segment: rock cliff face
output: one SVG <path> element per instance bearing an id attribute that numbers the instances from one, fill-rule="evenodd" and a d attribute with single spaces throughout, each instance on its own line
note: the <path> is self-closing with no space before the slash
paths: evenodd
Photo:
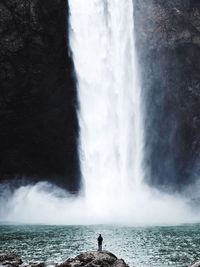
<path id="1" fill-rule="evenodd" d="M 79 179 L 80 175 L 77 148 L 78 126 L 76 112 L 77 102 L 73 63 L 69 52 L 68 37 L 68 8 L 66 0 L 47 0 L 43 1 L 35 0 L 2 0 L 0 6 L 0 110 L 0 181 L 13 179 L 20 180 L 24 177 L 24 182 L 42 180 L 49 180 L 67 188 L 72 191 L 76 191 L 79 186 Z"/>
<path id="2" fill-rule="evenodd" d="M 175 0 L 171 1 L 161 0 L 135 0 L 135 26 L 137 41 L 137 47 L 141 69 L 143 96 L 143 107 L 145 112 L 146 142 L 146 164 L 148 169 L 146 178 L 150 184 L 162 186 L 168 185 L 174 187 L 175 183 L 179 189 L 181 184 L 182 185 L 192 181 L 199 173 L 200 168 L 199 164 L 200 140 L 200 40 L 200 2 L 196 0 Z"/>

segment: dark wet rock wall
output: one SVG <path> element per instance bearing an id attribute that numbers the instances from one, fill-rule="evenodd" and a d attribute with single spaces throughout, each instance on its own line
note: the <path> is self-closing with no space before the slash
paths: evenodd
<path id="1" fill-rule="evenodd" d="M 0 4 L 0 181 L 9 181 L 14 179 L 18 181 L 23 179 L 23 183 L 34 182 L 40 180 L 48 180 L 65 187 L 72 191 L 76 191 L 79 186 L 80 176 L 79 163 L 77 149 L 78 125 L 76 113 L 77 101 L 73 63 L 69 53 L 68 34 L 68 12 L 67 1 L 63 0 L 2 0 Z"/>
<path id="2" fill-rule="evenodd" d="M 200 146 L 200 37 L 200 2 L 193 0 L 170 1 L 160 0 L 136 0 L 135 5 L 135 17 L 137 45 L 141 70 L 143 97 L 143 107 L 145 114 L 145 163 L 147 167 L 146 180 L 151 184 L 158 186 L 167 186 L 180 189 L 181 185 L 189 183 L 199 176 L 200 164 L 199 158 Z"/>

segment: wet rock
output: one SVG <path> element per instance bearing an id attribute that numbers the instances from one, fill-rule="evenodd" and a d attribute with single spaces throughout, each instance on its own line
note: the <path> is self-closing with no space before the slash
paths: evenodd
<path id="1" fill-rule="evenodd" d="M 26 267 L 44 267 L 45 266 L 44 262 L 39 262 L 41 263 L 28 263 L 30 264 Z"/>
<path id="2" fill-rule="evenodd" d="M 135 26 L 137 50 L 141 68 L 143 103 L 145 115 L 145 157 L 146 163 L 149 167 L 147 177 L 149 183 L 160 188 L 165 188 L 170 187 L 178 189 L 183 185 L 193 181 L 194 177 L 199 177 L 200 171 L 199 161 L 200 157 L 200 111 L 199 107 L 200 99 L 200 25 L 199 21 L 200 13 L 200 2 L 193 0 L 175 0 L 171 1 L 161 0 L 135 0 Z"/>
<path id="3" fill-rule="evenodd" d="M 20 257 L 13 253 L 9 254 L 3 255 L 0 255 L 0 266 L 11 267 L 17 267 L 23 263 L 23 262 Z"/>
<path id="4" fill-rule="evenodd" d="M 112 266 L 113 267 L 123 267 L 128 266 L 123 259 L 119 259 L 117 260 L 116 260 Z"/>
<path id="5" fill-rule="evenodd" d="M 200 261 L 195 263 L 190 267 L 200 267 Z"/>
<path id="6" fill-rule="evenodd" d="M 117 257 L 115 255 L 107 251 L 104 251 L 100 252 L 88 252 L 82 253 L 74 258 L 72 260 L 71 258 L 65 261 L 65 262 L 58 265 L 56 266 L 59 267 L 79 267 L 83 266 L 92 267 L 125 267 L 129 266 L 123 261 L 125 260 L 117 259 Z"/>
<path id="7" fill-rule="evenodd" d="M 76 112 L 77 101 L 73 62 L 69 51 L 68 32 L 68 4 L 66 0 L 27 1 L 23 0 L 1 0 L 0 5 L 0 117 L 0 182 L 15 180 L 17 186 L 38 181 L 42 179 L 55 183 L 72 191 L 78 190 L 79 184 L 79 167 L 77 143 L 78 131 L 78 124 Z"/>
<path id="8" fill-rule="evenodd" d="M 74 258 L 70 258 L 68 259 L 64 262 L 60 264 L 52 264 L 52 266 L 61 267 L 80 267 L 84 266 L 87 267 L 128 267 L 124 260 L 120 259 L 118 259 L 115 255 L 110 252 L 106 251 L 99 252 L 95 251 L 91 251 L 93 252 L 85 252 L 80 254 Z M 35 262 L 23 263 L 20 257 L 13 253 L 5 255 L 0 255 L 0 267 L 45 267 L 45 263 L 43 262 Z"/>

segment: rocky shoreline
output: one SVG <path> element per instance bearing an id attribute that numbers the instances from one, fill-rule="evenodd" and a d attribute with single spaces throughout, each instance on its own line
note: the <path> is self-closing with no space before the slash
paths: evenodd
<path id="1" fill-rule="evenodd" d="M 96 251 L 88 251 L 80 254 L 73 258 L 69 258 L 65 261 L 61 263 L 54 263 L 48 264 L 44 262 L 23 262 L 20 256 L 16 255 L 15 253 L 11 253 L 3 255 L 0 255 L 0 267 L 44 267 L 48 266 L 55 267 L 129 267 L 127 263 L 122 259 L 118 259 L 114 254 L 108 251 L 104 251 L 100 252 Z M 200 261 L 197 262 L 191 265 L 191 267 L 200 267 Z"/>
<path id="2" fill-rule="evenodd" d="M 128 266 L 123 259 L 118 259 L 115 255 L 110 252 L 106 251 L 99 252 L 95 251 L 88 251 L 90 252 L 85 252 L 78 255 L 74 258 L 69 258 L 65 261 L 61 263 L 56 263 L 50 266 L 63 267 L 84 267 L 82 266 L 89 267 L 128 267 Z M 10 253 L 12 254 L 0 255 L 0 267 L 43 267 L 48 265 L 44 262 L 31 262 L 27 263 L 22 261 L 21 257 L 20 257 L 14 253 Z"/>

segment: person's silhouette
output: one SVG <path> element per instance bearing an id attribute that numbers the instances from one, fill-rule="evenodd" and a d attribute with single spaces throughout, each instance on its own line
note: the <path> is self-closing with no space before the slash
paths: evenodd
<path id="1" fill-rule="evenodd" d="M 98 251 L 102 251 L 102 246 L 103 238 L 100 233 L 98 239 L 97 237 L 98 245 Z"/>

